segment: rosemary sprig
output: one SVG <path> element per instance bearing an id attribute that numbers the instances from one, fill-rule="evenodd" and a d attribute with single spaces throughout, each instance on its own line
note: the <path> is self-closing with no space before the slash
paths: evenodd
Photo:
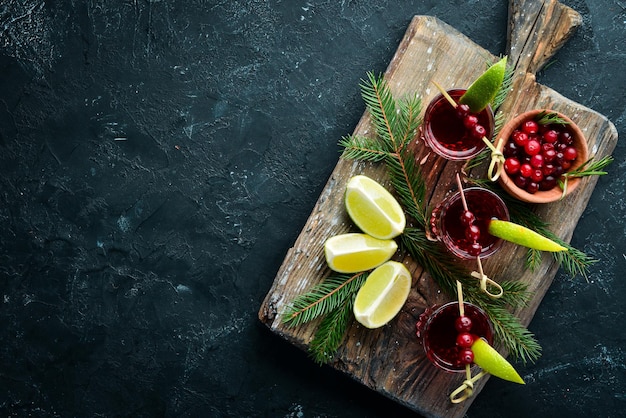
<path id="1" fill-rule="evenodd" d="M 577 168 L 573 170 L 563 174 L 563 177 L 569 178 L 590 176 L 597 175 L 604 175 L 608 173 L 603 169 L 613 162 L 613 156 L 606 156 L 597 161 L 592 162 L 593 158 L 591 158 Z"/>
<path id="2" fill-rule="evenodd" d="M 555 124 L 562 125 L 566 125 L 570 123 L 561 117 L 555 112 L 548 112 L 545 110 L 538 114 L 535 118 L 538 124 L 542 125 Z"/>

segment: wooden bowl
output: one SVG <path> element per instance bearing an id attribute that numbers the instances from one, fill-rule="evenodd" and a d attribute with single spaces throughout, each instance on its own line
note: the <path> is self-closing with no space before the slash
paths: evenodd
<path id="1" fill-rule="evenodd" d="M 521 114 L 511 120 L 503 127 L 498 136 L 498 148 L 501 152 L 505 147 L 515 129 L 521 126 L 525 121 L 533 119 L 542 112 L 551 113 L 556 113 L 559 117 L 568 122 L 566 128 L 571 134 L 573 138 L 573 142 L 572 146 L 577 149 L 577 158 L 572 162 L 571 167 L 566 171 L 572 171 L 588 160 L 588 151 L 587 142 L 580 128 L 568 117 L 559 112 L 548 109 L 535 109 Z M 541 190 L 532 194 L 517 186 L 512 178 L 508 176 L 505 170 L 502 170 L 499 181 L 503 188 L 512 196 L 522 201 L 533 203 L 547 203 L 559 200 L 563 197 L 563 191 L 558 185 L 549 190 Z M 569 178 L 567 185 L 566 195 L 575 190 L 581 182 L 581 178 Z"/>

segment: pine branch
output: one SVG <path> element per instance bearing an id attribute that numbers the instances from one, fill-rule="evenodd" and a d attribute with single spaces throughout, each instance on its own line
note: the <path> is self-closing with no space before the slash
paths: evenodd
<path id="1" fill-rule="evenodd" d="M 401 204 L 409 216 L 415 219 L 422 228 L 426 225 L 426 212 L 424 204 L 426 188 L 420 168 L 416 162 L 414 156 L 408 151 L 402 150 L 386 160 L 387 164 L 387 168 L 390 176 L 392 185 L 398 196 Z"/>
<path id="2" fill-rule="evenodd" d="M 367 273 L 360 273 L 352 276 L 344 275 L 338 275 L 330 276 L 307 292 L 296 297 L 288 307 L 282 316 L 283 323 L 293 326 L 297 326 L 333 312 L 344 303 L 344 301 L 357 292 L 365 280 Z"/>
<path id="3" fill-rule="evenodd" d="M 316 363 L 323 364 L 332 360 L 345 335 L 349 321 L 352 316 L 355 292 L 346 298 L 331 312 L 323 318 L 309 346 L 309 353 Z"/>
<path id="4" fill-rule="evenodd" d="M 489 316 L 493 324 L 495 337 L 496 335 L 499 341 L 504 345 L 512 357 L 521 361 L 524 363 L 536 361 L 541 355 L 541 347 L 536 340 L 531 332 L 521 324 L 518 318 L 503 307 L 489 304 L 482 307 Z"/>
<path id="5" fill-rule="evenodd" d="M 417 131 L 421 123 L 420 113 L 421 109 L 421 99 L 416 94 L 398 102 L 398 109 L 397 122 L 393 130 L 402 138 L 396 150 L 397 151 L 405 150 L 409 142 L 417 133 Z"/>
<path id="6" fill-rule="evenodd" d="M 542 258 L 542 252 L 538 250 L 529 248 L 527 251 L 526 259 L 525 263 L 525 267 L 530 270 L 533 271 L 541 264 Z"/>
<path id="7" fill-rule="evenodd" d="M 396 104 L 392 94 L 383 76 L 377 77 L 371 72 L 367 72 L 369 83 L 362 81 L 361 86 L 362 97 L 372 118 L 373 124 L 380 139 L 392 149 L 397 149 L 399 142 L 394 136 L 394 127 L 396 123 Z"/>
<path id="8" fill-rule="evenodd" d="M 380 141 L 361 136 L 348 136 L 342 138 L 338 144 L 344 148 L 342 155 L 342 158 L 350 160 L 357 160 L 373 162 L 379 162 L 385 160 L 389 155 L 389 153 L 384 145 Z"/>

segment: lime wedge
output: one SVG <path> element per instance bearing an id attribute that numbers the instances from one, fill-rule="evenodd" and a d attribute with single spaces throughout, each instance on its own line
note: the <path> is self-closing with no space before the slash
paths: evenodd
<path id="1" fill-rule="evenodd" d="M 325 242 L 324 247 L 325 257 L 329 267 L 333 270 L 342 273 L 354 273 L 369 270 L 376 267 L 389 260 L 393 255 L 398 247 L 395 241 L 391 240 L 380 240 L 372 237 L 366 234 L 358 233 L 348 233 L 334 236 L 330 238 Z"/>
<path id="2" fill-rule="evenodd" d="M 505 57 L 490 67 L 478 78 L 474 81 L 459 100 L 460 104 L 467 104 L 472 112 L 477 113 L 483 111 L 494 98 L 498 92 L 504 79 L 506 68 L 507 57 Z"/>
<path id="3" fill-rule="evenodd" d="M 525 383 L 513 366 L 485 340 L 481 338 L 477 338 L 471 347 L 471 349 L 474 354 L 474 363 L 481 367 L 485 371 L 493 375 L 502 379 L 521 384 L 525 384 Z"/>
<path id="4" fill-rule="evenodd" d="M 411 274 L 403 264 L 393 261 L 388 261 L 375 269 L 368 277 L 363 285 L 359 290 L 355 298 L 353 309 L 356 320 L 367 328 L 378 328 L 384 325 L 395 317 L 407 300 L 410 290 L 412 282 Z"/>
<path id="5" fill-rule="evenodd" d="M 568 249 L 540 234 L 521 225 L 502 220 L 492 219 L 489 224 L 488 231 L 491 235 L 495 236 L 525 247 L 543 251 L 555 252 L 564 251 Z"/>
<path id="6" fill-rule="evenodd" d="M 345 206 L 350 217 L 357 226 L 364 232 L 378 239 L 391 239 L 402 233 L 405 227 L 406 219 L 402 208 L 395 198 L 378 182 L 364 175 L 356 175 L 348 181 L 345 194 Z"/>

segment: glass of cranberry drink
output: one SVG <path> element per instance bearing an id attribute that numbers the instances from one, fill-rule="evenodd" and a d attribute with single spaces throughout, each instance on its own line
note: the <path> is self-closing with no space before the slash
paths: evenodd
<path id="1" fill-rule="evenodd" d="M 421 340 L 428 359 L 437 367 L 448 372 L 464 372 L 466 364 L 472 364 L 473 356 L 468 359 L 466 352 L 476 338 L 484 338 L 489 344 L 493 344 L 493 327 L 485 312 L 474 304 L 464 302 L 464 315 L 460 316 L 459 303 L 455 301 L 427 309 L 420 317 L 416 325 L 417 329 L 417 335 Z"/>
<path id="2" fill-rule="evenodd" d="M 475 156 L 487 146 L 482 140 L 483 136 L 490 140 L 494 130 L 494 114 L 489 106 L 479 113 L 471 113 L 467 105 L 458 105 L 456 108 L 440 93 L 429 104 L 424 115 L 422 130 L 422 139 L 439 155 L 450 160 L 466 160 Z M 466 90 L 460 89 L 447 90 L 447 92 L 457 104 Z"/>
<path id="3" fill-rule="evenodd" d="M 462 191 L 469 210 L 465 210 L 460 192 L 455 193 L 444 200 L 433 210 L 430 222 L 431 230 L 436 238 L 444 243 L 447 249 L 456 256 L 462 259 L 486 258 L 496 252 L 502 244 L 502 240 L 488 233 L 489 222 L 494 219 L 509 221 L 510 217 L 506 205 L 498 195 L 486 189 L 478 187 L 470 187 Z"/>

